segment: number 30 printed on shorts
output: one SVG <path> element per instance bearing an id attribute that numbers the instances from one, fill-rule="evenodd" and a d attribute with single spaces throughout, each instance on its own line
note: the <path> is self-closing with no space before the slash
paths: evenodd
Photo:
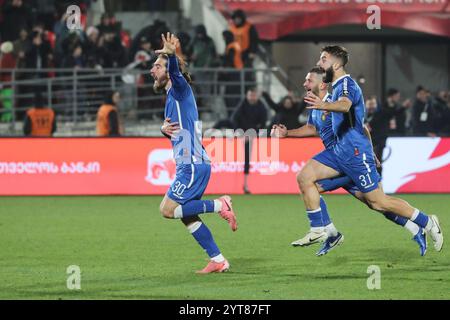
<path id="1" fill-rule="evenodd" d="M 187 187 L 186 185 L 181 183 L 180 181 L 177 181 L 172 185 L 171 190 L 175 195 L 182 196 L 183 193 Z"/>

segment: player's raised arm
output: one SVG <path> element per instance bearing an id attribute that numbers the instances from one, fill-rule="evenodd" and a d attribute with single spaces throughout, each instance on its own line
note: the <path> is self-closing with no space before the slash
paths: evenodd
<path id="1" fill-rule="evenodd" d="M 167 35 L 162 34 L 161 36 L 163 43 L 163 49 L 154 51 L 158 54 L 164 54 L 168 56 L 167 68 L 174 92 L 175 95 L 181 97 L 189 86 L 188 82 L 184 77 L 181 71 L 178 59 L 176 55 L 176 48 L 181 45 L 177 37 L 171 33 L 167 33 Z"/>

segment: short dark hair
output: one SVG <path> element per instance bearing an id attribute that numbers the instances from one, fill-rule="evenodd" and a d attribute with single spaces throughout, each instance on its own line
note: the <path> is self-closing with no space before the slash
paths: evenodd
<path id="1" fill-rule="evenodd" d="M 336 45 L 329 45 L 331 46 L 326 46 L 322 48 L 321 52 L 326 52 L 333 56 L 342 60 L 343 66 L 345 66 L 348 62 L 349 58 L 349 54 L 346 48 Z"/>
<path id="2" fill-rule="evenodd" d="M 312 68 L 311 68 L 309 72 L 310 73 L 315 73 L 321 75 L 325 73 L 325 70 L 323 68 L 316 66 Z"/>
<path id="3" fill-rule="evenodd" d="M 399 90 L 395 88 L 390 88 L 389 90 L 388 88 L 387 95 L 389 97 L 391 97 L 397 94 L 398 92 L 399 94 Z"/>
<path id="4" fill-rule="evenodd" d="M 417 94 L 419 91 L 427 91 L 422 85 L 418 85 L 420 86 L 417 86 L 416 91 Z"/>

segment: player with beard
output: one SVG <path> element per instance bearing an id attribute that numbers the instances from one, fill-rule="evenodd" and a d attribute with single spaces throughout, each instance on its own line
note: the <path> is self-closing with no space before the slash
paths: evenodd
<path id="1" fill-rule="evenodd" d="M 430 234 L 436 250 L 441 251 L 443 244 L 443 235 L 437 217 L 433 215 L 429 216 L 417 209 L 412 207 L 405 201 L 398 198 L 386 195 L 382 189 L 376 169 L 375 160 L 371 143 L 364 133 L 364 123 L 365 111 L 364 100 L 360 86 L 345 72 L 345 66 L 348 61 L 348 53 L 345 48 L 338 46 L 328 46 L 323 48 L 317 65 L 324 69 L 326 73 L 324 82 L 331 83 L 333 88 L 331 102 L 324 101 L 310 90 L 304 100 L 310 105 L 308 109 L 316 109 L 331 112 L 332 130 L 335 137 L 335 142 L 331 148 L 330 159 L 319 161 L 312 159 L 308 162 L 299 174 L 298 179 L 307 211 L 320 211 L 320 194 L 315 181 L 345 175 L 349 177 L 363 195 L 365 200 L 371 209 L 384 212 L 390 212 L 409 219 Z"/>
<path id="2" fill-rule="evenodd" d="M 165 91 L 167 95 L 165 106 L 165 120 L 161 130 L 164 135 L 171 139 L 176 166 L 176 177 L 165 196 L 160 205 L 160 212 L 165 218 L 174 219 L 181 219 L 192 235 L 209 256 L 210 260 L 206 267 L 197 273 L 225 272 L 231 266 L 221 253 L 210 231 L 199 217 L 200 214 L 211 213 L 219 213 L 222 218 L 227 220 L 232 230 L 237 231 L 236 218 L 232 208 L 231 197 L 223 196 L 215 200 L 200 200 L 208 184 L 211 171 L 210 161 L 202 145 L 201 138 L 201 130 L 195 98 L 190 84 L 192 79 L 186 69 L 184 61 L 175 55 L 176 50 L 179 45 L 179 41 L 173 34 L 167 33 L 166 37 L 162 34 L 163 48 L 156 51 L 158 57 L 150 71 L 151 75 L 154 79 L 154 89 L 158 92 Z"/>
<path id="3" fill-rule="evenodd" d="M 333 159 L 332 147 L 335 142 L 335 138 L 332 129 L 331 113 L 318 109 L 311 109 L 307 124 L 297 129 L 288 130 L 285 126 L 281 124 L 273 126 L 273 130 L 274 136 L 281 138 L 290 137 L 301 138 L 319 135 L 326 149 L 312 158 L 317 161 L 326 163 L 328 159 Z M 327 253 L 338 245 L 341 244 L 344 238 L 342 234 L 338 232 L 331 220 L 328 213 L 327 206 L 324 199 L 320 196 L 320 211 L 316 212 L 309 212 L 308 217 L 310 221 L 310 232 L 304 237 L 296 241 L 292 242 L 292 246 L 308 246 L 320 241 L 325 240 L 317 254 L 321 256 Z M 327 93 L 328 85 L 322 81 L 325 71 L 319 67 L 313 67 L 306 76 L 303 86 L 307 92 L 312 92 L 323 101 L 331 101 L 331 96 Z M 316 182 L 317 187 L 320 193 L 335 190 L 342 187 L 356 198 L 365 203 L 363 195 L 348 176 L 343 176 L 337 178 L 321 180 Z M 406 228 L 413 234 L 413 240 L 417 242 L 422 256 L 426 253 L 426 239 L 424 233 L 420 232 L 420 227 L 411 221 L 407 219 L 388 212 L 382 212 L 386 218 L 395 223 Z M 370 137 L 369 131 L 365 127 L 365 134 Z"/>

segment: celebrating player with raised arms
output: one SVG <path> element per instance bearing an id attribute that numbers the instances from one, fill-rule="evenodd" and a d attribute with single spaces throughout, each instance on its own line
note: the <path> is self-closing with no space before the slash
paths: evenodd
<path id="1" fill-rule="evenodd" d="M 210 261 L 206 267 L 197 273 L 223 272 L 228 270 L 230 266 L 228 262 L 221 253 L 210 231 L 197 215 L 216 212 L 228 222 L 233 231 L 237 231 L 237 224 L 230 197 L 224 196 L 214 200 L 200 200 L 208 184 L 211 171 L 210 161 L 201 143 L 201 129 L 199 125 L 197 106 L 190 83 L 191 79 L 183 61 L 174 54 L 179 44 L 179 40 L 172 34 L 168 33 L 162 36 L 163 48 L 156 51 L 158 57 L 150 72 L 155 81 L 154 86 L 155 91 L 165 91 L 167 95 L 165 106 L 165 120 L 161 130 L 164 135 L 171 139 L 176 166 L 176 177 L 161 203 L 160 212 L 164 217 L 172 219 L 181 219 L 195 239 L 210 257 Z"/>

